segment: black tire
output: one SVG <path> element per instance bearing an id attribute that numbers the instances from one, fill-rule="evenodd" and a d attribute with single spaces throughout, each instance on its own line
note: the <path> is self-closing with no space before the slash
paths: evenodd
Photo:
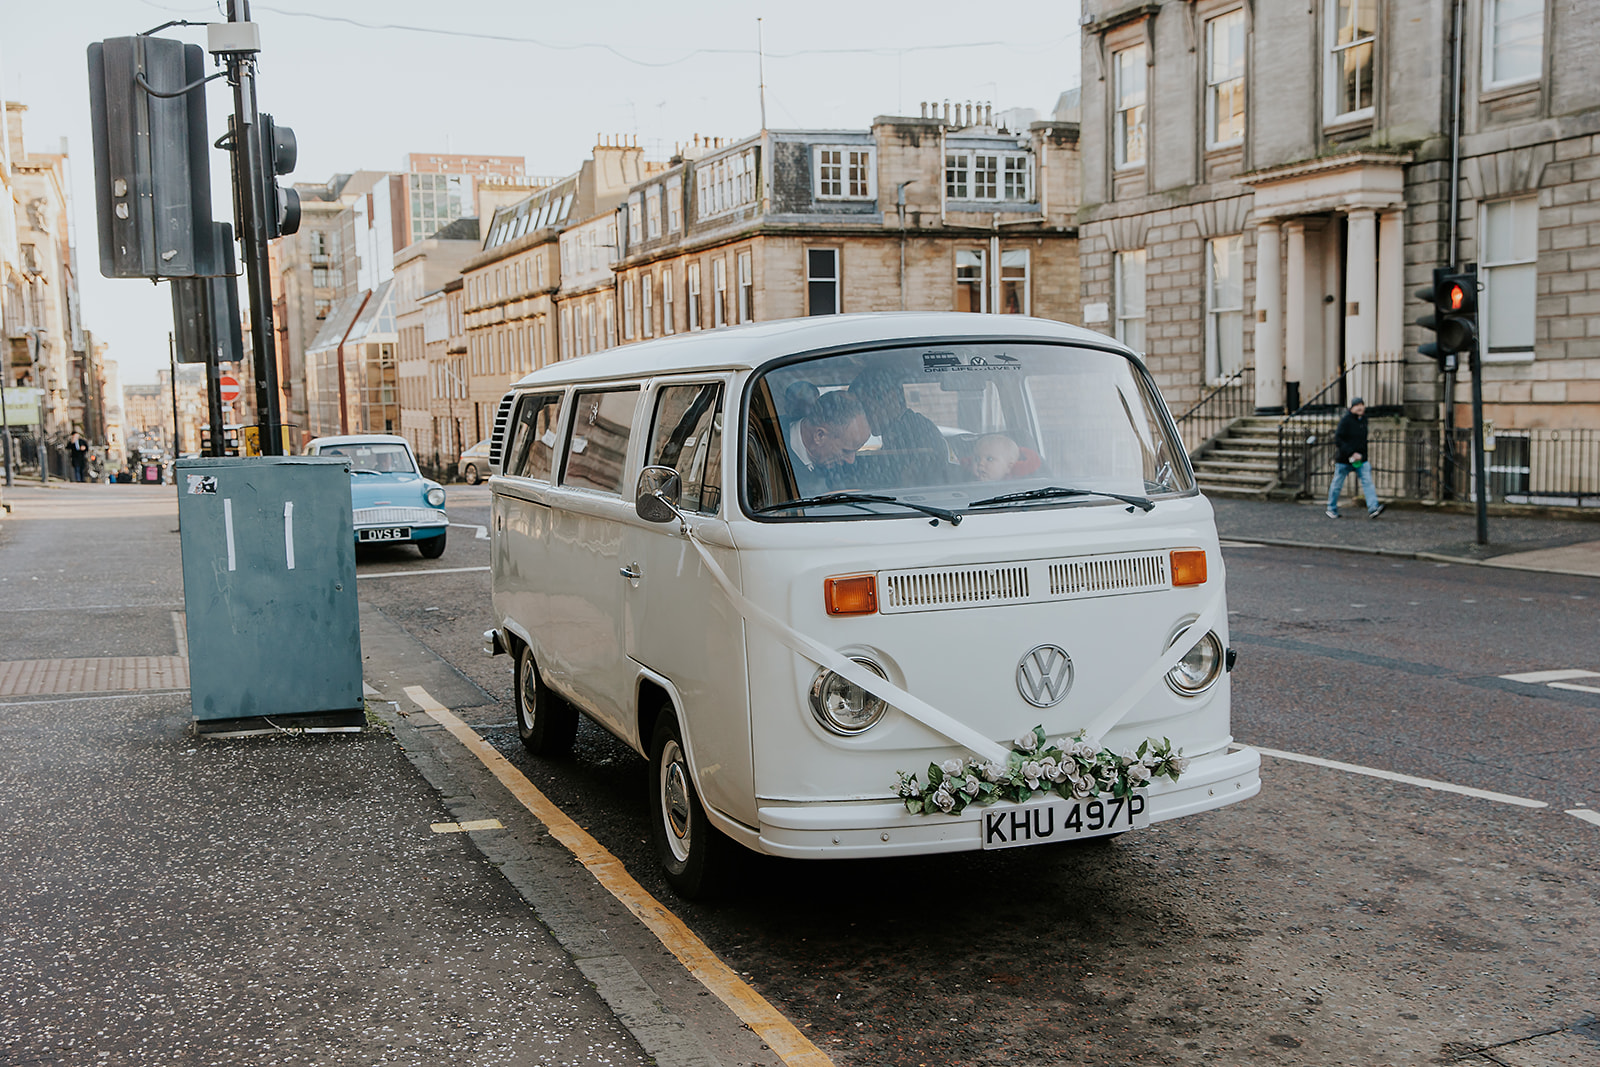
<path id="1" fill-rule="evenodd" d="M 656 720 L 650 749 L 649 782 L 650 825 L 652 840 L 670 886 L 685 899 L 697 899 L 715 895 L 722 886 L 732 857 L 732 843 L 710 823 L 695 790 L 677 722 L 669 707 Z"/>
<path id="2" fill-rule="evenodd" d="M 514 701 L 519 738 L 526 749 L 535 755 L 560 756 L 570 752 L 575 738 L 578 719 L 577 710 L 548 689 L 541 679 L 532 652 L 525 646 L 520 646 L 517 651 Z"/>
<path id="3" fill-rule="evenodd" d="M 468 463 L 464 469 L 463 474 L 465 481 L 470 485 L 475 485 L 479 483 L 481 479 L 476 464 Z"/>
<path id="4" fill-rule="evenodd" d="M 445 551 L 447 539 L 447 533 L 442 533 L 436 537 L 432 537 L 416 542 L 419 550 L 423 558 L 432 559 L 440 558 Z"/>

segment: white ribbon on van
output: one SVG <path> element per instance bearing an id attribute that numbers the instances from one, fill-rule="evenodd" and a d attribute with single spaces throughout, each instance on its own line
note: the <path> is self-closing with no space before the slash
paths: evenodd
<path id="1" fill-rule="evenodd" d="M 1010 751 L 966 724 L 795 629 L 751 601 L 737 589 L 687 522 L 680 522 L 680 527 L 701 557 L 713 577 L 744 619 L 763 625 L 786 646 L 815 663 L 830 670 L 950 740 L 964 746 L 984 760 L 1005 763 Z M 1176 641 L 1157 663 L 1090 722 L 1085 735 L 1088 742 L 1098 745 L 1103 737 L 1132 710 L 1138 700 L 1216 626 L 1221 616 L 1224 599 L 1220 590 L 1183 635 L 1195 635 L 1195 641 Z"/>

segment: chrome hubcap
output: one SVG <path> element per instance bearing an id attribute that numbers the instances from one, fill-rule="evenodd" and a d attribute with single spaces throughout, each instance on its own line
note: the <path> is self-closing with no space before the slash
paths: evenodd
<path id="1" fill-rule="evenodd" d="M 537 685 L 533 669 L 531 656 L 525 655 L 522 660 L 520 689 L 521 695 L 518 711 L 524 727 L 532 729 L 537 697 Z"/>
<path id="2" fill-rule="evenodd" d="M 663 750 L 660 783 L 662 815 L 667 833 L 666 837 L 668 845 L 676 859 L 681 862 L 688 858 L 691 841 L 689 786 L 682 750 L 675 741 L 669 741 Z"/>

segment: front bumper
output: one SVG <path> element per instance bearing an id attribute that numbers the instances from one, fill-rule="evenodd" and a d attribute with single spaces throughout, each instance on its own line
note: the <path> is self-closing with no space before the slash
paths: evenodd
<path id="1" fill-rule="evenodd" d="M 403 526 L 413 529 L 413 538 L 434 536 L 448 528 L 448 519 L 445 511 L 429 508 L 385 506 L 353 509 L 354 530 Z"/>
<path id="2" fill-rule="evenodd" d="M 979 850 L 981 813 L 997 806 L 969 806 L 959 817 L 936 814 L 912 815 L 898 799 L 877 801 L 764 804 L 757 810 L 760 822 L 759 851 L 792 858 L 855 858 L 916 855 Z M 1148 786 L 1149 814 L 1152 822 L 1184 817 L 1248 799 L 1260 792 L 1260 755 L 1251 748 L 1223 750 L 1193 759 L 1177 783 L 1163 779 Z"/>

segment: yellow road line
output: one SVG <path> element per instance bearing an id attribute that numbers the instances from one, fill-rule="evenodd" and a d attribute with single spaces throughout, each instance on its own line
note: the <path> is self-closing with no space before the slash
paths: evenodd
<path id="1" fill-rule="evenodd" d="M 431 824 L 430 829 L 436 833 L 448 833 L 478 831 L 503 828 L 502 823 L 497 819 L 484 819 L 461 822 L 445 822 Z"/>
<path id="2" fill-rule="evenodd" d="M 833 1061 L 802 1034 L 781 1012 L 744 981 L 680 920 L 631 877 L 619 860 L 559 809 L 501 754 L 420 687 L 404 687 L 408 697 L 468 748 L 528 811 L 589 870 L 596 880 L 639 919 L 706 989 L 722 1001 L 791 1067 L 833 1067 Z"/>

